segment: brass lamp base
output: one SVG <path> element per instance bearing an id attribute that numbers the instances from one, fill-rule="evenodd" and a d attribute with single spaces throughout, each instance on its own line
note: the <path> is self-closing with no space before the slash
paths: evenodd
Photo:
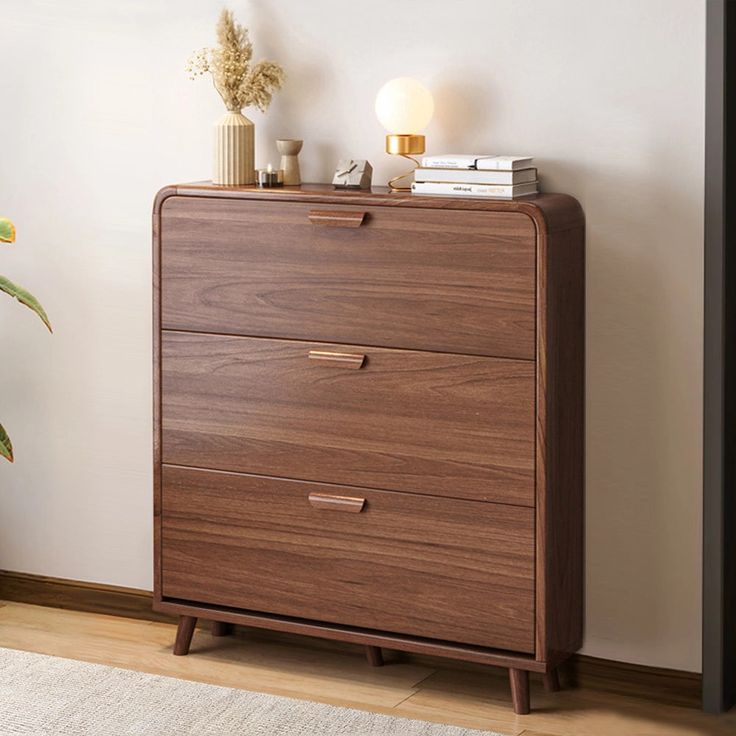
<path id="1" fill-rule="evenodd" d="M 425 135 L 392 134 L 386 135 L 386 152 L 390 154 L 406 156 L 407 155 L 417 155 L 425 153 Z"/>
<path id="2" fill-rule="evenodd" d="M 412 161 L 418 167 L 420 162 L 413 158 L 413 155 L 419 155 L 425 153 L 425 136 L 412 134 L 390 134 L 386 136 L 386 152 L 393 155 L 399 155 Z M 411 191 L 411 186 L 400 186 L 396 183 L 413 174 L 414 169 L 393 178 L 388 182 L 388 186 L 394 191 Z"/>

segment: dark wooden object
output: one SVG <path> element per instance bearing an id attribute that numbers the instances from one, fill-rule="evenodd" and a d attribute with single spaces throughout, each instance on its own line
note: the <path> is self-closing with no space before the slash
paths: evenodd
<path id="1" fill-rule="evenodd" d="M 530 701 L 529 672 L 525 670 L 514 668 L 509 668 L 509 674 L 512 700 L 515 713 L 522 715 L 530 713 Z"/>
<path id="2" fill-rule="evenodd" d="M 554 669 L 549 672 L 543 675 L 543 683 L 546 690 L 550 692 L 556 692 L 560 690 L 560 683 L 559 674 L 557 669 Z"/>
<path id="3" fill-rule="evenodd" d="M 276 202 L 262 196 L 259 200 L 177 196 L 168 198 L 161 212 L 166 242 L 162 254 L 162 284 L 166 297 L 162 304 L 162 328 L 488 355 L 532 359 L 535 351 L 535 228 L 529 218 L 502 213 L 437 211 L 418 207 L 401 211 L 381 206 L 366 207 L 365 223 L 359 227 L 316 226 L 310 219 L 310 204 Z M 342 208 L 347 217 L 353 208 Z"/>
<path id="4" fill-rule="evenodd" d="M 188 654 L 197 619 L 196 617 L 187 615 L 181 615 L 179 619 L 173 653 L 180 656 Z"/>
<path id="5" fill-rule="evenodd" d="M 383 666 L 384 662 L 381 649 L 380 647 L 370 646 L 365 646 L 367 660 L 370 665 L 376 667 Z"/>
<path id="6" fill-rule="evenodd" d="M 281 615 L 527 653 L 534 653 L 534 513 L 530 508 L 362 489 L 365 507 L 359 514 L 331 510 L 342 506 L 312 506 L 310 494 L 347 496 L 351 489 L 290 480 L 163 466 L 162 530 L 163 598 L 194 601 L 206 590 L 207 603 L 234 609 L 245 608 Z"/>
<path id="7" fill-rule="evenodd" d="M 584 220 L 578 203 L 564 195 L 539 195 L 512 201 L 417 197 L 383 191 L 354 192 L 313 185 L 272 191 L 201 184 L 165 188 L 154 206 L 155 512 L 155 609 L 168 613 L 362 643 L 372 664 L 378 664 L 382 647 L 509 667 L 515 711 L 529 712 L 528 672 L 542 672 L 549 687 L 556 688 L 556 667 L 580 646 L 582 630 L 584 283 Z"/>
<path id="8" fill-rule="evenodd" d="M 212 636 L 218 637 L 222 637 L 227 636 L 231 634 L 233 630 L 232 624 L 230 624 L 218 621 L 213 621 L 211 624 L 211 632 Z"/>
<path id="9" fill-rule="evenodd" d="M 309 353 L 337 347 L 294 341 L 171 332 L 162 334 L 162 391 L 163 463 L 192 466 L 410 492 L 534 506 L 534 411 L 535 371 L 533 362 L 448 354 L 349 346 L 346 351 L 366 353 L 365 366 L 358 371 L 339 363 L 323 365 L 309 359 Z"/>
<path id="10" fill-rule="evenodd" d="M 145 590 L 0 570 L 0 599 L 57 608 L 167 623 L 176 625 L 179 616 L 153 611 L 153 593 Z M 662 704 L 691 708 L 699 708 L 702 679 L 700 674 L 624 663 L 576 654 L 565 667 L 568 682 L 594 692 L 605 692 Z M 295 643 L 297 639 L 302 646 L 311 646 L 310 639 L 291 634 L 262 628 L 249 631 L 251 637 L 273 639 L 283 643 Z M 441 660 L 432 655 L 397 652 L 399 660 L 435 668 L 441 666 Z M 469 671 L 480 672 L 486 665 L 456 660 L 454 666 Z M 330 644 L 336 651 L 353 652 L 356 646 L 333 638 Z M 315 648 L 325 646 L 326 642 L 314 644 Z"/>
<path id="11" fill-rule="evenodd" d="M 733 461 L 736 446 L 736 207 L 736 3 L 731 0 L 709 0 L 706 4 L 706 34 L 704 280 L 703 513 L 703 628 L 702 635 L 703 707 L 707 712 L 717 713 L 729 710 L 736 702 L 736 467 Z"/>

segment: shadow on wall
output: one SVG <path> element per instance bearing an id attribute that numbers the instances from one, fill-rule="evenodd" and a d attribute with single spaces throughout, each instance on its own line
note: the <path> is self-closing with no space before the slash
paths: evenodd
<path id="1" fill-rule="evenodd" d="M 312 118 L 315 109 L 329 110 L 329 98 L 324 91 L 334 87 L 336 75 L 333 65 L 327 60 L 316 55 L 314 47 L 310 48 L 310 58 L 295 54 L 290 30 L 284 28 L 283 19 L 273 11 L 270 2 L 252 2 L 252 12 L 245 22 L 251 29 L 251 38 L 256 40 L 256 53 L 263 57 L 278 59 L 288 71 L 284 88 L 274 96 L 272 107 L 259 123 L 258 136 L 262 136 L 262 141 L 257 143 L 261 152 L 275 150 L 275 140 L 281 138 L 304 138 L 303 121 Z M 331 139 L 308 141 L 313 160 L 319 161 L 320 170 L 311 176 L 310 180 L 331 181 L 333 173 L 333 165 L 339 157 L 339 149 Z M 265 157 L 270 160 L 270 154 Z"/>
<path id="2" fill-rule="evenodd" d="M 699 251 L 702 211 L 688 184 L 661 178 L 662 162 L 672 155 L 653 144 L 647 155 L 651 160 L 650 174 L 608 167 L 606 173 L 569 164 L 566 160 L 538 159 L 543 191 L 574 191 L 585 209 L 587 222 L 586 501 L 587 557 L 586 646 L 593 645 L 600 656 L 606 656 L 605 648 L 624 661 L 637 661 L 638 649 L 659 641 L 663 650 L 678 630 L 677 621 L 698 619 L 699 596 L 686 586 L 698 576 L 698 559 L 690 559 L 691 541 L 699 528 L 697 515 L 682 520 L 680 529 L 672 526 L 672 507 L 694 508 L 693 493 L 701 479 L 699 433 L 686 431 L 687 426 L 698 427 L 701 420 L 698 398 L 688 387 L 700 381 L 700 353 L 688 355 L 680 330 L 666 331 L 673 319 L 694 321 L 688 333 L 698 329 L 700 272 L 683 272 L 682 263 L 693 263 L 693 250 Z M 670 603 L 673 589 L 692 609 L 673 616 Z M 680 395 L 690 406 L 672 404 L 672 395 Z M 682 241 L 685 232 L 693 232 L 692 242 Z M 690 660 L 697 661 L 698 653 L 691 651 Z"/>
<path id="3" fill-rule="evenodd" d="M 434 153 L 467 151 L 489 153 L 502 153 L 495 150 L 488 150 L 492 136 L 489 121 L 493 120 L 493 108 L 489 106 L 489 101 L 493 99 L 493 86 L 485 77 L 482 84 L 469 81 L 478 76 L 477 70 L 465 69 L 454 72 L 452 76 L 442 76 L 432 83 L 432 88 L 435 104 L 435 110 L 432 126 L 432 133 L 428 140 L 428 149 Z"/>

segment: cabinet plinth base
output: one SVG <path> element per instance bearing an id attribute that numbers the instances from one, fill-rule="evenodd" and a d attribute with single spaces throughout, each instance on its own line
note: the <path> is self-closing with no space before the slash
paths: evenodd
<path id="1" fill-rule="evenodd" d="M 216 614 L 232 621 L 212 620 L 211 633 L 215 636 L 223 636 L 233 633 L 235 622 L 267 629 L 321 636 L 325 638 L 362 644 L 368 665 L 375 667 L 384 666 L 383 648 L 395 648 L 402 651 L 441 656 L 501 667 L 508 670 L 514 712 L 519 716 L 530 713 L 530 695 L 529 672 L 535 672 L 542 675 L 544 686 L 548 692 L 561 690 L 558 671 L 559 660 L 552 663 L 546 663 L 522 656 L 488 652 L 484 658 L 473 656 L 473 650 L 464 651 L 458 647 L 445 652 L 446 643 L 406 639 L 390 635 L 320 627 L 313 624 L 290 622 L 286 619 L 271 618 L 267 626 L 260 615 L 220 611 L 208 611 L 179 603 L 167 603 L 156 606 L 169 612 L 175 609 L 202 613 L 205 619 Z M 180 613 L 173 653 L 179 656 L 188 654 L 198 616 Z M 382 642 L 386 647 L 378 646 Z"/>

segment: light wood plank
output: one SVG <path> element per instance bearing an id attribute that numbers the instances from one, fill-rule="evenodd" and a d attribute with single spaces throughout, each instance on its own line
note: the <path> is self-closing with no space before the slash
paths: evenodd
<path id="1" fill-rule="evenodd" d="M 540 678 L 532 674 L 531 683 L 532 712 L 528 715 L 515 717 L 509 711 L 508 689 L 503 679 L 495 675 L 453 671 L 448 669 L 439 671 L 422 682 L 418 692 L 395 708 L 393 712 L 409 718 L 443 722 L 475 728 L 495 729 L 503 733 L 513 733 L 504 724 L 510 722 L 522 732 L 526 730 L 559 736 L 733 736 L 736 717 L 713 718 L 693 709 L 652 703 L 642 699 L 615 695 L 594 690 L 568 689 L 555 693 L 545 692 Z"/>
<path id="2" fill-rule="evenodd" d="M 506 671 L 492 668 L 480 672 L 404 664 L 391 661 L 392 652 L 386 652 L 387 666 L 379 668 L 366 666 L 363 647 L 337 650 L 320 641 L 304 637 L 280 642 L 267 633 L 241 629 L 232 637 L 213 637 L 206 628 L 196 630 L 190 656 L 174 657 L 171 652 L 175 631 L 174 625 L 0 601 L 0 645 L 9 647 L 186 679 L 485 730 L 495 730 L 507 736 L 730 736 L 736 733 L 736 713 L 714 718 L 690 708 L 657 704 L 642 699 L 583 688 L 551 694 L 544 692 L 540 676 L 531 675 L 532 713 L 524 717 L 512 714 Z"/>
<path id="3" fill-rule="evenodd" d="M 363 708 L 391 708 L 414 693 L 414 686 L 434 671 L 429 668 L 406 664 L 397 664 L 383 669 L 366 666 L 363 648 L 357 646 L 349 654 L 282 645 L 273 641 L 260 641 L 240 632 L 232 637 L 214 637 L 206 630 L 196 630 L 189 656 L 176 657 L 171 653 L 176 627 L 162 623 L 133 621 L 116 617 L 46 608 L 8 602 L 0 611 L 0 641 L 3 646 L 225 686 Z"/>

